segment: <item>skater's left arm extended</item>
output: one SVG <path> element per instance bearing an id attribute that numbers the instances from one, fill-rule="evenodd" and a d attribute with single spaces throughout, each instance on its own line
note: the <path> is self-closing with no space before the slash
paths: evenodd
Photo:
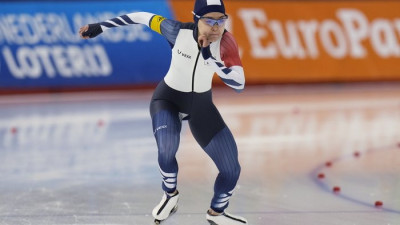
<path id="1" fill-rule="evenodd" d="M 203 57 L 210 65 L 214 67 L 215 71 L 225 84 L 234 89 L 235 91 L 240 92 L 244 89 L 245 81 L 244 71 L 242 65 L 239 54 L 238 46 L 232 34 L 226 31 L 223 35 L 221 42 L 221 58 L 223 63 L 219 61 L 211 55 L 210 46 L 205 47 L 202 49 L 202 53 Z"/>

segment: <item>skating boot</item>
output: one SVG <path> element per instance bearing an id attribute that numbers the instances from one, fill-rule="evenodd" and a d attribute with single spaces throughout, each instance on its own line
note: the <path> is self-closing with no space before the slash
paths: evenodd
<path id="1" fill-rule="evenodd" d="M 172 195 L 170 195 L 164 192 L 162 199 L 158 205 L 153 209 L 152 214 L 155 219 L 154 222 L 155 224 L 159 224 L 164 220 L 177 211 L 178 205 L 177 205 L 179 197 L 179 192 L 177 191 Z"/>
<path id="2" fill-rule="evenodd" d="M 213 215 L 208 212 L 207 213 L 206 218 L 210 225 L 241 225 L 248 224 L 246 219 L 242 217 L 234 215 L 229 214 L 224 212 L 218 215 Z"/>

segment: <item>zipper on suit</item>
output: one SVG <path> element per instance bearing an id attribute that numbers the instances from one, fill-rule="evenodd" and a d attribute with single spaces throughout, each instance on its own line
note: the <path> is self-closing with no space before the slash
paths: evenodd
<path id="1" fill-rule="evenodd" d="M 201 51 L 199 49 L 199 51 L 196 58 L 195 64 L 192 75 L 192 92 L 194 92 L 194 82 L 196 70 L 198 61 Z"/>

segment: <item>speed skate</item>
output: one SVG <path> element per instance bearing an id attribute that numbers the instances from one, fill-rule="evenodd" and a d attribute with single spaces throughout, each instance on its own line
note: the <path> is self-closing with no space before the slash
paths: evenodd
<path id="1" fill-rule="evenodd" d="M 248 224 L 247 220 L 245 218 L 238 216 L 234 215 L 224 212 L 218 215 L 213 215 L 208 211 L 207 210 L 206 218 L 210 225 L 244 225 Z"/>
<path id="2" fill-rule="evenodd" d="M 164 193 L 160 202 L 157 206 L 153 209 L 152 214 L 155 219 L 154 220 L 154 224 L 159 224 L 177 211 L 178 207 L 179 193 L 180 192 L 176 191 L 177 192 L 171 195 L 167 193 L 164 192 Z"/>

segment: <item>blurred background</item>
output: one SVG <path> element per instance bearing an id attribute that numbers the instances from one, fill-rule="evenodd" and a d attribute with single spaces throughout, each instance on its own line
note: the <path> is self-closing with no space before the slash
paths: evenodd
<path id="1" fill-rule="evenodd" d="M 400 0 L 289 0 L 224 0 L 229 19 L 226 29 L 233 33 L 238 43 L 246 78 L 246 90 L 238 95 L 215 76 L 213 93 L 215 103 L 236 138 L 242 166 L 242 174 L 229 210 L 249 219 L 250 224 L 325 224 L 400 225 Z M 0 0 L 0 224 L 152 224 L 150 212 L 161 196 L 160 179 L 158 172 L 156 145 L 153 137 L 148 107 L 152 91 L 168 70 L 171 54 L 170 46 L 162 36 L 143 25 L 134 25 L 108 30 L 93 40 L 79 39 L 78 31 L 81 26 L 102 21 L 135 11 L 150 12 L 184 22 L 192 22 L 193 0 L 92 0 L 78 1 Z M 208 207 L 217 170 L 194 140 L 184 121 L 178 158 L 180 163 L 179 186 L 182 197 L 178 213 L 164 224 L 207 224 L 204 213 Z"/>
<path id="2" fill-rule="evenodd" d="M 81 26 L 105 20 L 134 11 L 148 11 L 185 22 L 192 22 L 193 1 L 143 1 L 135 0 L 127 1 L 7 1 L 1 0 L 1 23 L 0 44 L 1 48 L 0 87 L 1 93 L 18 93 L 30 91 L 55 91 L 91 89 L 114 89 L 143 86 L 153 86 L 161 79 L 168 69 L 170 58 L 170 47 L 162 36 L 141 25 L 112 29 L 91 40 L 79 39 L 77 32 Z M 399 41 L 400 25 L 398 9 L 400 3 L 396 1 L 229 1 L 226 5 L 230 20 L 227 29 L 233 33 L 238 42 L 246 72 L 247 84 L 252 85 L 295 83 L 398 81 L 400 77 L 400 46 Z"/>

